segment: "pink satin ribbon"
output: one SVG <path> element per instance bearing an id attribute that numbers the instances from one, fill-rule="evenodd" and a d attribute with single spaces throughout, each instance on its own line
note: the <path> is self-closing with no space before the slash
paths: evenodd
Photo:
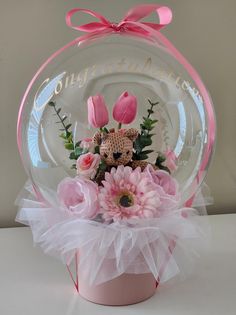
<path id="1" fill-rule="evenodd" d="M 98 13 L 91 10 L 79 8 L 75 8 L 69 11 L 66 16 L 66 22 L 68 26 L 76 30 L 94 34 L 104 32 L 134 32 L 140 34 L 149 34 L 150 29 L 157 31 L 164 27 L 170 23 L 172 19 L 172 11 L 168 7 L 152 4 L 145 5 L 140 5 L 136 6 L 128 11 L 123 20 L 119 24 L 108 21 L 105 17 Z M 101 22 L 92 22 L 87 24 L 79 25 L 73 25 L 71 19 L 73 15 L 78 12 L 82 12 L 90 15 L 97 18 Z M 143 18 L 149 15 L 154 12 L 158 14 L 160 22 L 158 23 L 138 22 Z M 147 25 L 147 28 L 143 27 Z"/>

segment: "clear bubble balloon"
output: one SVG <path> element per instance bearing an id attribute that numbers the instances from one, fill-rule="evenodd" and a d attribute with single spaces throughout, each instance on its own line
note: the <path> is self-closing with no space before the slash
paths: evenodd
<path id="1" fill-rule="evenodd" d="M 102 36 L 98 35 L 84 41 L 76 40 L 61 49 L 45 62 L 32 80 L 24 96 L 19 113 L 18 130 L 18 145 L 25 168 L 34 185 L 35 190 L 50 202 L 50 194 L 45 195 L 45 190 L 55 192 L 60 181 L 67 176 L 75 176 L 77 172 L 73 168 L 74 161 L 70 157 L 73 148 L 69 144 L 65 147 L 64 139 L 60 136 L 64 128 L 68 128 L 71 132 L 74 140 L 73 145 L 83 139 L 92 137 L 96 131 L 88 123 L 87 101 L 90 96 L 101 94 L 104 98 L 109 111 L 109 119 L 108 128 L 113 128 L 117 123 L 113 120 L 112 111 L 115 101 L 125 90 L 137 97 L 137 115 L 135 121 L 127 127 L 139 128 L 143 118 L 147 116 L 150 103 L 157 103 L 152 117 L 158 121 L 152 131 L 152 144 L 150 148 L 154 151 L 149 156 L 149 161 L 154 163 L 158 152 L 172 154 L 173 162 L 176 166 L 172 173 L 179 183 L 183 203 L 193 196 L 204 178 L 210 161 L 214 142 L 214 115 L 211 102 L 208 94 L 206 99 L 197 81 L 188 70 L 158 39 L 140 37 L 132 35 L 108 34 Z M 56 106 L 49 106 L 51 101 Z"/>

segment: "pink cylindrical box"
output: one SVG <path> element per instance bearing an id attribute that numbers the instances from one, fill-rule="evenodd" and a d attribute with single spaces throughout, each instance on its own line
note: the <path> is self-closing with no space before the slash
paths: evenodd
<path id="1" fill-rule="evenodd" d="M 104 283 L 100 284 L 101 285 L 90 286 L 86 280 L 79 276 L 79 294 L 84 298 L 94 303 L 113 306 L 117 306 L 133 304 L 143 301 L 151 297 L 155 293 L 156 289 L 156 280 L 151 273 L 139 274 L 131 274 L 125 273 L 120 276 Z"/>

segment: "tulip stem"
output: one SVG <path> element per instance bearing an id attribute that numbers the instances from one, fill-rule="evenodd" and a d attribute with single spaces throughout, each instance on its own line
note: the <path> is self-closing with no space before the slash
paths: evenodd
<path id="1" fill-rule="evenodd" d="M 101 133 L 109 133 L 108 129 L 105 127 L 101 127 L 99 128 Z"/>
<path id="2" fill-rule="evenodd" d="M 118 125 L 118 130 L 121 129 L 122 125 L 120 122 Z"/>

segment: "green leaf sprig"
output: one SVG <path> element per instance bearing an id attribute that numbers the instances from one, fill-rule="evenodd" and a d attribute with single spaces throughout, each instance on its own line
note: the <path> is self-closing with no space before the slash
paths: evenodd
<path id="1" fill-rule="evenodd" d="M 62 115 L 61 117 L 61 108 L 57 108 L 56 103 L 52 101 L 51 101 L 47 104 L 50 106 L 54 109 L 55 113 L 55 114 L 58 118 L 57 124 L 61 124 L 61 128 L 59 130 L 63 132 L 59 135 L 64 141 L 64 146 L 67 150 L 71 151 L 69 157 L 72 160 L 77 160 L 80 155 L 83 154 L 87 153 L 84 149 L 80 147 L 81 140 L 80 142 L 74 143 L 73 136 L 71 129 L 72 124 L 71 123 L 67 123 L 67 119 L 68 119 L 67 115 Z M 75 168 L 75 164 L 73 164 L 71 168 Z"/>
<path id="2" fill-rule="evenodd" d="M 158 105 L 160 103 L 158 102 L 154 103 L 150 100 L 148 99 L 149 104 L 151 105 L 149 109 L 148 108 L 148 113 L 147 117 L 143 117 L 143 121 L 140 125 L 141 131 L 134 143 L 134 150 L 133 159 L 136 160 L 144 160 L 148 159 L 148 154 L 149 154 L 155 151 L 151 150 L 144 150 L 144 148 L 151 145 L 152 143 L 152 137 L 154 134 L 150 132 L 155 128 L 155 124 L 159 121 L 151 118 L 151 116 L 154 112 L 154 106 Z"/>
<path id="3" fill-rule="evenodd" d="M 155 164 L 159 169 L 167 171 L 169 173 L 171 173 L 168 167 L 162 164 L 166 161 L 166 157 L 160 152 L 158 152 L 158 156 L 155 162 Z"/>

